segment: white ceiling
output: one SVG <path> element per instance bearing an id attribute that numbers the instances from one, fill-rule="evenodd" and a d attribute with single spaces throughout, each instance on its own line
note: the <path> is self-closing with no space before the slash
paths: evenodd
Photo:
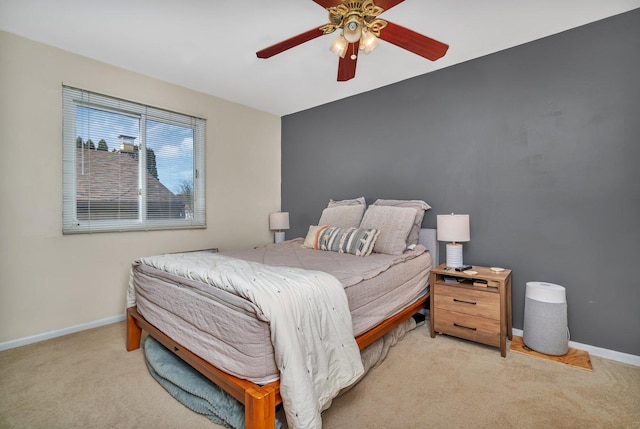
<path id="1" fill-rule="evenodd" d="M 640 7 L 640 0 L 406 0 L 380 17 L 451 45 L 448 53 L 438 61 L 432 62 L 383 41 L 369 56 L 360 55 L 355 78 L 347 82 L 336 82 L 338 58 L 327 49 L 336 35 L 323 36 L 268 59 L 257 59 L 255 52 L 282 40 L 327 23 L 328 13 L 312 0 L 107 0 L 0 0 L 0 29 L 88 57 L 281 116 L 293 113 L 390 84 L 518 45 Z"/>

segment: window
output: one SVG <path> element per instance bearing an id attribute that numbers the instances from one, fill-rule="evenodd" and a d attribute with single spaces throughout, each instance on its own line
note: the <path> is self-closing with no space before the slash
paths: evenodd
<path id="1" fill-rule="evenodd" d="M 63 233 L 80 233 L 205 227 L 204 158 L 205 120 L 69 87 L 63 85 Z"/>

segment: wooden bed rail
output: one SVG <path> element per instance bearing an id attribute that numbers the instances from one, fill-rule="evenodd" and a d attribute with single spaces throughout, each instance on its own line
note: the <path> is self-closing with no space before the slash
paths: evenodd
<path id="1" fill-rule="evenodd" d="M 141 332 L 143 330 L 211 381 L 240 402 L 245 405 L 245 428 L 250 429 L 271 429 L 275 427 L 275 407 L 282 402 L 279 392 L 279 381 L 274 382 L 261 386 L 246 380 L 227 374 L 185 348 L 158 329 L 141 316 L 135 307 L 129 307 L 127 311 L 127 350 L 131 351 L 140 348 Z"/>
<path id="2" fill-rule="evenodd" d="M 246 380 L 227 374 L 182 346 L 151 324 L 138 312 L 136 307 L 129 307 L 127 311 L 127 332 L 126 345 L 127 351 L 137 350 L 140 346 L 143 330 L 207 378 L 245 406 L 245 429 L 275 429 L 276 407 L 283 402 L 279 390 L 279 381 L 274 382 L 261 386 Z M 430 294 L 427 294 L 369 331 L 355 338 L 360 350 L 368 346 L 399 325 L 424 307 Z"/>
<path id="3" fill-rule="evenodd" d="M 422 297 L 388 319 L 387 319 L 372 329 L 360 335 L 355 338 L 360 350 L 362 350 L 380 338 L 394 329 L 419 311 L 424 308 L 430 295 L 427 294 Z"/>

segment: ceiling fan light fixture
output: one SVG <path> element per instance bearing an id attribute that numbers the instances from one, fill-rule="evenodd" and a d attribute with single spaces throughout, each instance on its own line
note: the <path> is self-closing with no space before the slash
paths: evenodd
<path id="1" fill-rule="evenodd" d="M 312 0 L 317 4 L 324 7 L 329 15 L 328 23 L 292 37 L 256 52 L 257 58 L 268 58 L 321 36 L 330 34 L 338 30 L 342 34 L 334 40 L 329 49 L 341 58 L 338 63 L 338 72 L 337 81 L 342 82 L 347 81 L 355 77 L 357 54 L 360 49 L 367 55 L 378 47 L 380 38 L 390 43 L 431 61 L 435 61 L 445 55 L 449 47 L 448 45 L 415 32 L 409 29 L 378 18 L 385 11 L 403 2 L 405 0 Z M 347 61 L 345 55 L 351 50 L 349 57 L 352 61 Z M 379 7 L 375 2 L 381 3 Z"/>
<path id="2" fill-rule="evenodd" d="M 342 35 L 338 35 L 338 36 L 333 42 L 330 47 L 330 51 L 331 51 L 337 55 L 343 59 L 345 55 L 347 50 L 348 44 L 344 37 Z"/>
<path id="3" fill-rule="evenodd" d="M 373 33 L 369 31 L 365 31 L 360 39 L 360 43 L 359 48 L 364 51 L 365 54 L 369 54 L 371 52 L 377 47 L 379 46 L 379 41 L 377 37 Z"/>
<path id="4" fill-rule="evenodd" d="M 351 43 L 355 43 L 359 41 L 362 34 L 362 26 L 359 20 L 357 15 L 351 15 L 347 20 L 343 28 L 343 35 L 347 42 Z"/>

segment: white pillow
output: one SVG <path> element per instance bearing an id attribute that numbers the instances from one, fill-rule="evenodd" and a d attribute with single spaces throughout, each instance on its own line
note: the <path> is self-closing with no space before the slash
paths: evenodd
<path id="1" fill-rule="evenodd" d="M 302 245 L 302 247 L 312 249 L 319 249 L 318 244 L 319 234 L 328 227 L 325 225 L 320 225 L 316 226 L 312 225 L 309 228 L 308 232 Z"/>
<path id="2" fill-rule="evenodd" d="M 403 253 L 407 246 L 407 238 L 413 226 L 416 215 L 416 208 L 402 207 L 371 205 L 366 211 L 359 227 L 369 229 L 374 228 L 380 230 L 380 234 L 375 243 L 374 252 L 395 255 L 399 255 Z"/>

